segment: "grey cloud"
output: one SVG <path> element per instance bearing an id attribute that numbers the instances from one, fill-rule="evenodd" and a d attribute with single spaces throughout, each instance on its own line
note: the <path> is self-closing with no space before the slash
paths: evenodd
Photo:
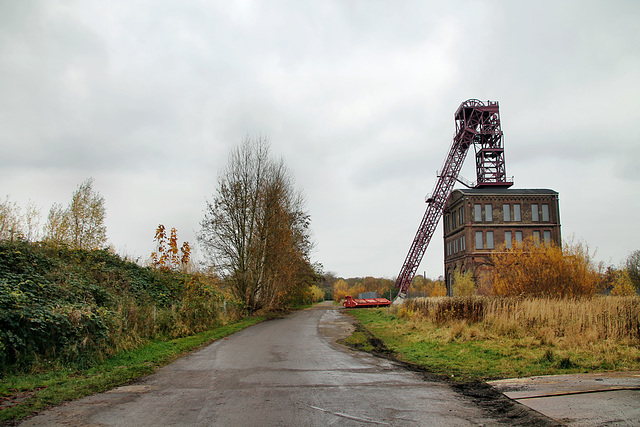
<path id="1" fill-rule="evenodd" d="M 507 1 L 404 2 L 364 1 L 183 2 L 161 1 L 146 4 L 121 1 L 102 2 L 90 1 L 57 3 L 41 1 L 3 2 L 0 26 L 0 189 L 48 200 L 40 188 L 96 177 L 108 197 L 110 229 L 114 245 L 140 256 L 150 252 L 150 237 L 157 222 L 173 222 L 186 239 L 198 226 L 205 199 L 213 193 L 217 172 L 225 164 L 228 150 L 246 135 L 262 134 L 271 139 L 274 156 L 283 156 L 307 196 L 318 245 L 317 260 L 341 275 L 396 275 L 423 212 L 423 197 L 431 188 L 454 134 L 453 114 L 459 103 L 469 98 L 500 100 L 508 173 L 533 186 L 542 181 L 538 170 L 552 170 L 544 175 L 544 185 L 570 193 L 566 227 L 579 233 L 593 226 L 572 213 L 583 196 L 562 172 L 588 176 L 593 172 L 582 164 L 598 164 L 626 184 L 638 181 L 633 125 L 638 121 L 639 32 L 635 22 L 640 6 L 636 1 L 584 1 L 523 3 Z M 608 258 L 615 258 L 635 235 L 594 242 Z M 434 273 L 442 268 L 441 249 L 435 242 L 427 253 L 423 268 Z M 463 173 L 474 179 L 471 153 Z M 73 189 L 49 188 L 59 194 Z M 11 179 L 9 174 L 34 180 Z M 135 215 L 135 227 L 126 218 Z"/>

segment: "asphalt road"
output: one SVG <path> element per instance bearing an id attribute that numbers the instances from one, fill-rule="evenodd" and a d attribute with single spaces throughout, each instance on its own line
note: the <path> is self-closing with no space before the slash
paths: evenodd
<path id="1" fill-rule="evenodd" d="M 471 397 L 453 389 L 448 383 L 426 380 L 421 374 L 404 369 L 393 362 L 350 350 L 336 344 L 334 340 L 348 335 L 352 327 L 350 319 L 326 303 L 316 308 L 295 313 L 285 318 L 265 322 L 237 333 L 182 358 L 138 382 L 54 408 L 24 422 L 24 426 L 60 425 L 159 426 L 173 425 L 268 426 L 320 426 L 395 425 L 448 426 L 511 424 L 485 408 Z"/>

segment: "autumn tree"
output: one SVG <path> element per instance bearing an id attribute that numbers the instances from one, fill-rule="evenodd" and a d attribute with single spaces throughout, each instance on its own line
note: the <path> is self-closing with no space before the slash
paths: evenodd
<path id="1" fill-rule="evenodd" d="M 309 260 L 309 253 L 312 246 L 309 233 L 309 216 L 304 209 L 304 197 L 294 190 L 292 177 L 282 161 L 275 161 L 270 158 L 268 141 L 262 137 L 253 139 L 248 137 L 231 152 L 227 166 L 219 177 L 216 192 L 212 201 L 208 201 L 198 238 L 219 274 L 229 283 L 236 297 L 244 303 L 248 312 L 253 312 L 261 308 L 274 308 L 286 303 L 295 295 L 299 286 L 311 286 L 312 269 Z"/>
<path id="2" fill-rule="evenodd" d="M 447 291 L 444 280 L 437 280 L 435 281 L 431 281 L 427 286 L 427 292 L 430 297 L 443 297 L 447 295 Z"/>
<path id="3" fill-rule="evenodd" d="M 70 243 L 70 218 L 66 209 L 60 204 L 54 203 L 50 209 L 47 221 L 44 227 L 44 240 L 56 244 Z"/>
<path id="4" fill-rule="evenodd" d="M 324 268 L 322 264 L 318 263 L 314 263 L 314 267 L 321 276 L 322 277 L 321 282 L 319 286 L 324 290 L 325 294 L 325 299 L 329 300 L 333 299 L 333 287 L 334 283 L 338 280 L 335 273 L 330 271 L 324 273 Z"/>
<path id="5" fill-rule="evenodd" d="M 640 250 L 636 250 L 630 254 L 627 258 L 625 262 L 625 268 L 633 286 L 634 286 L 636 290 L 640 291 Z"/>
<path id="6" fill-rule="evenodd" d="M 362 283 L 366 292 L 376 292 L 379 297 L 389 296 L 389 290 L 394 287 L 394 281 L 384 278 L 376 278 L 369 276 L 364 278 Z"/>
<path id="7" fill-rule="evenodd" d="M 435 281 L 422 275 L 416 275 L 413 280 L 409 290 L 416 293 L 420 295 L 429 297 L 446 296 L 447 294 L 446 288 L 442 280 L 437 280 Z"/>
<path id="8" fill-rule="evenodd" d="M 316 285 L 313 285 L 310 290 L 311 295 L 309 303 L 310 302 L 319 302 L 324 301 L 325 293 L 323 289 Z"/>
<path id="9" fill-rule="evenodd" d="M 12 202 L 8 195 L 5 200 L 0 202 L 0 240 L 11 241 L 22 240 L 30 242 L 38 239 L 40 235 L 40 212 L 34 203 L 30 201 L 23 210 L 16 202 Z"/>
<path id="10" fill-rule="evenodd" d="M 349 279 L 353 283 L 350 285 L 347 280 L 342 279 L 338 279 L 334 284 L 333 291 L 333 297 L 334 301 L 340 301 L 344 300 L 347 295 L 354 296 L 352 297 L 356 298 L 362 293 L 366 292 L 370 292 L 373 290 L 367 290 L 365 287 L 363 282 L 357 280 Z"/>
<path id="11" fill-rule="evenodd" d="M 453 296 L 467 296 L 474 295 L 476 290 L 475 285 L 471 271 L 463 272 L 459 269 L 456 269 L 453 274 Z"/>
<path id="12" fill-rule="evenodd" d="M 6 201 L 0 202 L 0 240 L 12 241 L 17 240 L 21 237 L 20 209 L 16 202 L 11 202 L 7 195 Z"/>
<path id="13" fill-rule="evenodd" d="M 58 204 L 54 204 L 50 210 L 47 223 L 45 227 L 45 240 L 57 243 L 63 243 L 75 248 L 89 250 L 104 247 L 106 243 L 106 227 L 104 223 L 106 216 L 106 212 L 104 204 L 104 199 L 99 192 L 93 190 L 94 178 L 89 178 L 83 182 L 73 194 L 70 204 L 65 208 Z"/>
<path id="14" fill-rule="evenodd" d="M 151 255 L 151 260 L 154 267 L 159 269 L 176 270 L 180 269 L 185 270 L 190 261 L 191 251 L 190 244 L 185 241 L 179 248 L 176 228 L 171 228 L 170 237 L 167 237 L 165 225 L 159 224 L 156 230 L 154 239 L 156 243 L 156 250 Z"/>
<path id="15" fill-rule="evenodd" d="M 615 273 L 614 278 L 612 285 L 611 295 L 616 296 L 630 296 L 636 294 L 636 290 L 634 287 L 628 271 L 626 268 Z"/>
<path id="16" fill-rule="evenodd" d="M 600 278 L 597 270 L 589 254 L 588 248 L 580 244 L 571 245 L 566 243 L 562 249 L 555 245 L 542 243 L 527 239 L 522 245 L 517 245 L 512 248 L 494 252 L 491 257 L 494 267 L 494 281 L 492 292 L 497 295 L 504 296 L 517 296 L 524 295 L 544 297 L 573 297 L 593 295 L 599 290 Z"/>
<path id="17" fill-rule="evenodd" d="M 40 222 L 41 218 L 40 214 L 40 210 L 33 202 L 29 202 L 26 206 L 24 212 L 21 216 L 21 221 L 22 235 L 25 241 L 32 242 L 37 240 L 41 237 Z"/>
<path id="18" fill-rule="evenodd" d="M 338 302 L 345 299 L 346 295 L 348 295 L 348 291 L 349 287 L 347 283 L 344 279 L 339 279 L 333 283 L 333 300 L 337 302 Z"/>

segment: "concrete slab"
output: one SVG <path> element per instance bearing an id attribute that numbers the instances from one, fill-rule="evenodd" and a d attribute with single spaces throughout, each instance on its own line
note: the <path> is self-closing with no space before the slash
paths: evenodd
<path id="1" fill-rule="evenodd" d="M 490 385 L 510 398 L 562 423 L 589 426 L 612 425 L 640 425 L 640 371 L 632 372 L 616 372 L 544 376 L 501 380 L 488 382 Z"/>

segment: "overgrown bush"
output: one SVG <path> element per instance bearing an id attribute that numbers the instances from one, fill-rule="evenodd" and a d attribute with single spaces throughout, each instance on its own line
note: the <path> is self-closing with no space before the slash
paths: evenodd
<path id="1" fill-rule="evenodd" d="M 457 268 L 453 274 L 453 295 L 456 296 L 461 296 L 459 297 L 474 295 L 476 291 L 476 287 L 473 279 L 471 271 L 463 272 Z"/>
<path id="2" fill-rule="evenodd" d="M 43 282 L 36 283 L 30 280 L 12 284 L 3 279 L 0 283 L 0 339 L 3 345 L 0 351 L 0 361 L 3 366 L 18 363 L 31 364 L 39 357 L 60 360 L 64 362 L 75 361 L 85 362 L 106 340 L 108 335 L 107 324 L 108 311 L 104 308 L 68 302 L 53 297 L 56 288 L 49 283 Z"/>
<path id="3" fill-rule="evenodd" d="M 44 362 L 74 363 L 83 366 L 98 358 L 138 346 L 147 340 L 162 336 L 175 337 L 203 331 L 216 325 L 222 321 L 223 296 L 220 291 L 220 283 L 214 278 L 208 276 L 156 270 L 139 266 L 104 250 L 84 251 L 64 246 L 22 242 L 0 242 L 0 373 L 11 367 L 18 369 L 33 367 Z M 229 314 L 236 315 L 231 308 Z"/>
<path id="4" fill-rule="evenodd" d="M 491 253 L 494 267 L 493 274 L 494 281 L 492 290 L 493 294 L 500 296 L 532 296 L 548 298 L 578 297 L 594 295 L 599 289 L 600 279 L 597 269 L 590 257 L 588 248 L 580 244 L 565 244 L 562 249 L 552 244 L 548 244 L 527 240 L 523 244 L 517 245 L 510 249 Z"/>

